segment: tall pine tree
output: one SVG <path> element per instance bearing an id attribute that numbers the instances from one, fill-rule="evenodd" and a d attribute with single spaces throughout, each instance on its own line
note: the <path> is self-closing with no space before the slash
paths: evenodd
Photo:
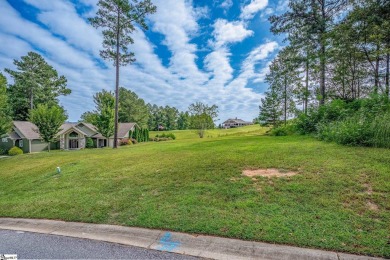
<path id="1" fill-rule="evenodd" d="M 120 66 L 125 66 L 135 61 L 134 53 L 128 50 L 128 46 L 134 43 L 134 39 L 130 36 L 136 29 L 137 25 L 143 29 L 148 29 L 145 19 L 147 14 L 151 14 L 156 12 L 156 7 L 152 4 L 151 0 L 99 0 L 98 4 L 99 8 L 95 18 L 90 18 L 91 25 L 97 28 L 103 28 L 103 45 L 104 49 L 100 53 L 101 57 L 104 59 L 113 61 L 116 69 L 115 99 L 114 140 L 114 148 L 117 148 L 118 121 L 119 117 L 119 86 Z"/>

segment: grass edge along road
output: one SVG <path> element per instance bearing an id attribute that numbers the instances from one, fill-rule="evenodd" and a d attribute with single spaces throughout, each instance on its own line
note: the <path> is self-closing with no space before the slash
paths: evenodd
<path id="1" fill-rule="evenodd" d="M 388 233 L 389 229 L 390 150 L 358 147 L 344 147 L 336 144 L 320 142 L 309 137 L 298 136 L 280 137 L 261 136 L 265 129 L 255 130 L 251 127 L 235 130 L 216 130 L 202 139 L 197 138 L 193 131 L 176 132 L 177 140 L 164 142 L 140 144 L 116 149 L 96 149 L 77 151 L 58 151 L 19 156 L 11 158 L 0 159 L 0 182 L 4 185 L 0 191 L 0 216 L 7 217 L 46 218 L 63 220 L 136 226 L 206 234 L 362 254 L 389 257 Z M 243 169 L 277 168 L 283 171 L 297 171 L 298 175 L 282 178 L 247 177 L 240 175 Z M 56 174 L 54 169 L 61 166 L 62 174 Z"/>

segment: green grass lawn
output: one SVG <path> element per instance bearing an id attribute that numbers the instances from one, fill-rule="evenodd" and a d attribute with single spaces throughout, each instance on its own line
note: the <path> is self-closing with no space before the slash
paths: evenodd
<path id="1" fill-rule="evenodd" d="M 213 130 L 202 139 L 197 138 L 193 131 L 176 132 L 177 141 L 138 144 L 118 149 L 95 149 L 79 151 L 58 151 L 19 156 L 11 158 L 0 159 L 0 216 L 7 217 L 44 218 L 156 228 L 294 245 L 363 254 L 390 257 L 389 233 L 390 221 L 390 150 L 386 149 L 348 147 L 318 141 L 309 137 L 296 136 L 284 137 L 273 137 L 260 135 L 266 130 L 254 125 L 246 128 L 227 130 Z M 253 180 L 241 175 L 242 169 L 272 168 L 297 171 L 298 175 L 287 178 L 268 178 L 257 177 Z M 62 167 L 61 175 L 54 173 L 57 166 Z"/>

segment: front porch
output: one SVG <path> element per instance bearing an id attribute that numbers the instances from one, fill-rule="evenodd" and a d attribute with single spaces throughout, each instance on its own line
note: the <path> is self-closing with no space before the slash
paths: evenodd
<path id="1" fill-rule="evenodd" d="M 84 149 L 86 145 L 86 135 L 76 128 L 71 128 L 66 132 L 60 135 L 60 149 L 63 150 L 73 150 Z"/>

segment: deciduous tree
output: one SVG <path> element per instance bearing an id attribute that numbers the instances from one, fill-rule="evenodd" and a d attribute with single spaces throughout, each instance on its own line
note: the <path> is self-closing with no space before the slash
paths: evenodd
<path id="1" fill-rule="evenodd" d="M 57 140 L 57 135 L 60 130 L 61 125 L 64 123 L 67 118 L 67 116 L 63 108 L 57 105 L 49 106 L 45 104 L 40 104 L 34 109 L 30 110 L 30 121 L 38 127 L 38 131 L 43 141 L 48 142 L 48 150 L 50 153 L 50 144 Z"/>
<path id="2" fill-rule="evenodd" d="M 114 133 L 114 128 L 115 100 L 113 93 L 105 90 L 103 90 L 94 95 L 95 111 L 93 112 L 95 115 L 93 118 L 93 124 L 102 135 L 107 139 L 107 143 L 109 143 L 109 139 Z"/>

